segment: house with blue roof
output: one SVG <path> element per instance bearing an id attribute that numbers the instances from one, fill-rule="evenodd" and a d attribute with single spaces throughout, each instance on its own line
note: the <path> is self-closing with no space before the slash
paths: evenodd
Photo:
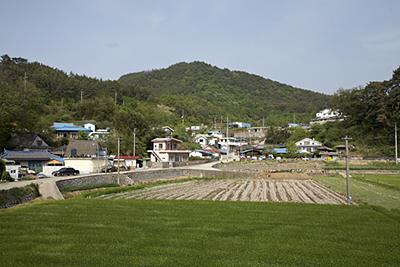
<path id="1" fill-rule="evenodd" d="M 91 130 L 84 127 L 74 125 L 73 123 L 66 123 L 54 122 L 52 128 L 55 131 L 57 138 L 61 139 L 62 138 L 77 139 L 79 135 L 80 132 L 89 133 L 91 132 Z"/>

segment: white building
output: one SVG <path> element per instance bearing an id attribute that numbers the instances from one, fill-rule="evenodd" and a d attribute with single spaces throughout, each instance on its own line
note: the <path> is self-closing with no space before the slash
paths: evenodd
<path id="1" fill-rule="evenodd" d="M 222 138 L 224 137 L 224 133 L 222 131 L 218 130 L 211 130 L 213 131 L 209 131 L 207 134 L 209 137 Z"/>
<path id="2" fill-rule="evenodd" d="M 322 146 L 322 143 L 318 141 L 313 138 L 305 138 L 301 140 L 295 143 L 295 144 L 298 149 L 299 153 L 313 153 L 319 150 L 317 149 Z"/>
<path id="3" fill-rule="evenodd" d="M 316 117 L 310 122 L 311 126 L 313 124 L 323 124 L 327 122 L 342 121 L 343 119 L 341 114 L 339 111 L 330 109 L 325 109 L 321 111 L 317 113 L 316 112 Z"/>
<path id="4" fill-rule="evenodd" d="M 5 161 L 6 172 L 8 172 L 11 178 L 12 178 L 17 181 L 19 178 L 19 170 L 21 167 L 22 166 L 18 164 L 17 165 L 15 161 L 11 160 L 2 159 Z"/>
<path id="5" fill-rule="evenodd" d="M 228 145 L 231 149 L 231 147 L 239 147 L 245 145 L 249 144 L 248 143 L 236 138 L 232 137 L 227 137 L 229 138 L 223 137 L 225 138 L 221 138 L 218 143 L 221 148 L 223 149 L 227 149 Z"/>
<path id="6" fill-rule="evenodd" d="M 110 130 L 108 129 L 99 129 L 96 131 L 90 132 L 88 135 L 89 139 L 94 140 L 98 140 L 103 139 L 109 135 L 110 134 Z"/>
<path id="7" fill-rule="evenodd" d="M 196 135 L 194 139 L 194 142 L 200 145 L 204 148 L 205 147 L 208 145 L 208 136 L 206 135 Z"/>
<path id="8" fill-rule="evenodd" d="M 165 138 L 156 138 L 152 140 L 153 146 L 153 150 L 147 150 L 150 155 L 151 162 L 175 162 L 188 161 L 190 150 L 182 150 L 177 146 L 183 141 L 170 137 Z"/>
<path id="9" fill-rule="evenodd" d="M 102 168 L 108 164 L 107 159 L 82 158 L 64 158 L 64 163 L 65 167 L 71 167 L 77 170 L 79 170 L 80 174 L 84 174 L 97 173 L 101 172 Z"/>
<path id="10" fill-rule="evenodd" d="M 89 123 L 87 123 L 83 125 L 83 127 L 91 131 L 91 132 L 95 132 L 96 131 L 96 127 L 95 124 Z"/>

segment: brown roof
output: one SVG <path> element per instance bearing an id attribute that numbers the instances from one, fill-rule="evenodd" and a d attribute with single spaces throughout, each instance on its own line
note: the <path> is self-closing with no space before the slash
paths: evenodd
<path id="1" fill-rule="evenodd" d="M 101 149 L 99 142 L 90 140 L 70 140 L 70 141 L 66 148 L 64 157 L 91 157 L 96 156 Z"/>

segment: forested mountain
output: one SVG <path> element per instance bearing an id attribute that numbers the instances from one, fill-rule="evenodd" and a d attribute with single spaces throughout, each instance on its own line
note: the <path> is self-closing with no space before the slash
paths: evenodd
<path id="1" fill-rule="evenodd" d="M 142 100 L 148 100 L 174 108 L 177 113 L 187 116 L 199 118 L 204 121 L 211 121 L 215 118 L 228 115 L 233 119 L 239 120 L 258 121 L 265 117 L 268 124 L 278 125 L 290 121 L 296 112 L 296 117 L 307 121 L 313 113 L 328 106 L 330 97 L 320 93 L 297 88 L 255 75 L 244 72 L 218 68 L 202 62 L 194 62 L 190 63 L 178 63 L 167 68 L 124 75 L 118 80 L 123 84 L 131 86 L 128 93 Z"/>
<path id="2" fill-rule="evenodd" d="M 30 62 L 22 58 L 13 58 L 3 55 L 0 62 L 0 149 L 4 148 L 12 133 L 31 132 L 40 134 L 50 145 L 52 138 L 51 124 L 55 121 L 74 122 L 95 121 L 98 127 L 112 127 L 115 135 L 106 146 L 112 151 L 116 135 L 123 137 L 122 148 L 123 153 L 129 153 L 133 143 L 132 136 L 133 129 L 137 127 L 137 151 L 144 155 L 150 139 L 161 133 L 154 129 L 160 126 L 169 125 L 174 127 L 179 138 L 190 140 L 184 129 L 190 125 L 203 123 L 209 125 L 228 116 L 232 120 L 245 120 L 259 125 L 264 116 L 266 125 L 283 125 L 292 120 L 295 112 L 297 121 L 307 121 L 313 116 L 315 111 L 332 105 L 341 111 L 346 117 L 344 122 L 315 127 L 308 134 L 329 145 L 341 144 L 343 135 L 350 135 L 359 147 L 364 147 L 365 154 L 378 155 L 391 155 L 393 150 L 393 129 L 395 122 L 400 125 L 400 68 L 394 71 L 393 76 L 390 80 L 370 83 L 365 87 L 339 91 L 333 97 L 314 92 L 296 88 L 254 75 L 243 72 L 217 68 L 202 62 L 178 63 L 167 68 L 124 75 L 117 81 L 105 81 L 62 71 L 36 62 Z"/>

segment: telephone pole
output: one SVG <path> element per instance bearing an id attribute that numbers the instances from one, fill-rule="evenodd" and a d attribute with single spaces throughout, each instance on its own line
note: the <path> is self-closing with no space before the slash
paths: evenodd
<path id="1" fill-rule="evenodd" d="M 350 140 L 353 138 L 349 138 L 347 135 L 345 138 L 342 138 L 345 140 L 346 152 L 345 160 L 346 166 L 346 193 L 348 205 L 352 203 L 352 199 L 350 193 L 349 173 L 349 154 L 348 156 L 349 151 L 348 144 L 348 140 Z"/>
<path id="2" fill-rule="evenodd" d="M 262 127 L 265 127 L 265 118 L 263 116 L 262 121 Z"/>
<path id="3" fill-rule="evenodd" d="M 227 115 L 226 128 L 226 133 L 227 149 L 227 158 L 229 162 L 229 151 L 230 153 L 229 149 L 230 151 L 229 146 L 229 120 Z"/>
<path id="4" fill-rule="evenodd" d="M 133 135 L 133 156 L 137 155 L 136 154 L 136 128 L 134 128 Z"/>
<path id="5" fill-rule="evenodd" d="M 117 148 L 117 163 L 118 161 L 117 170 L 117 182 L 119 186 L 120 184 L 120 138 L 118 135 Z"/>
<path id="6" fill-rule="evenodd" d="M 83 91 L 81 88 L 80 97 L 80 101 L 82 104 L 83 100 Z"/>
<path id="7" fill-rule="evenodd" d="M 395 161 L 397 165 L 398 163 L 398 147 L 397 132 L 397 122 L 395 122 Z"/>
<path id="8" fill-rule="evenodd" d="M 117 91 L 115 91 L 115 96 L 114 94 L 115 100 L 115 106 L 117 103 Z"/>

